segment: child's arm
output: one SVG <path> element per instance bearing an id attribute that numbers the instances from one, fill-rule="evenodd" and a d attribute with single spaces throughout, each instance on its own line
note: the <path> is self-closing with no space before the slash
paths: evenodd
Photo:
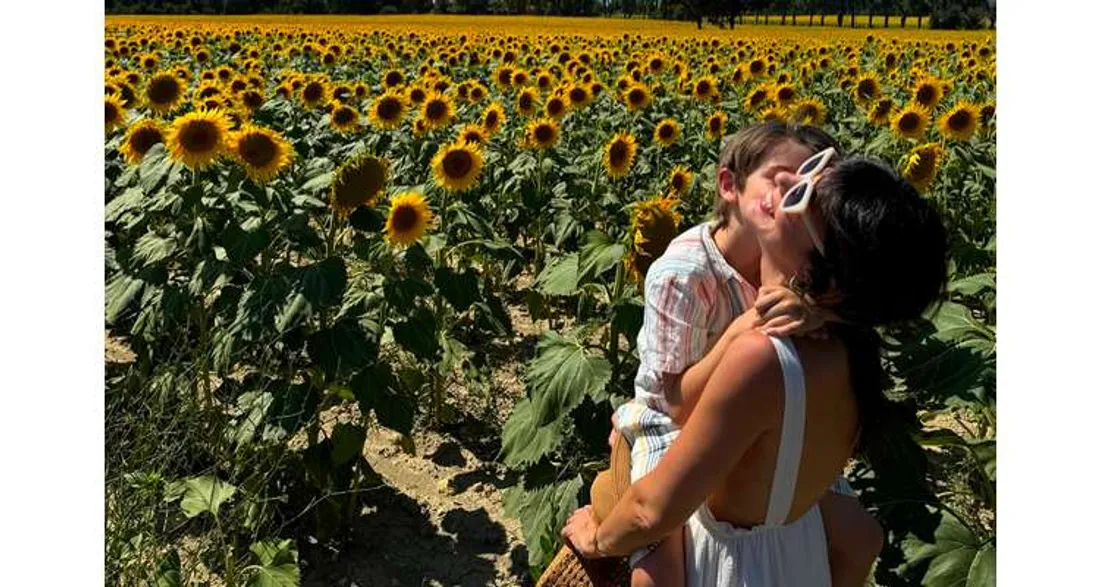
<path id="1" fill-rule="evenodd" d="M 759 315 L 756 310 L 751 308 L 735 319 L 726 329 L 720 338 L 703 358 L 689 367 L 676 379 L 670 382 L 667 391 L 671 417 L 682 426 L 690 414 L 698 400 L 704 387 L 725 354 L 730 342 L 756 326 Z"/>

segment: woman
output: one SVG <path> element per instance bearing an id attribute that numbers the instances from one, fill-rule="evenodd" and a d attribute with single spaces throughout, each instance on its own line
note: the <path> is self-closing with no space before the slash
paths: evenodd
<path id="1" fill-rule="evenodd" d="M 946 235 L 936 210 L 888 167 L 857 157 L 831 166 L 825 153 L 809 164 L 809 175 L 781 172 L 775 176 L 775 189 L 751 217 L 761 245 L 761 284 L 795 284 L 843 322 L 829 326 L 834 336 L 826 340 L 770 338 L 756 331 L 734 340 L 700 396 L 684 402 L 694 407 L 679 436 L 655 470 L 632 485 L 600 524 L 589 506 L 574 513 L 562 533 L 582 555 L 593 557 L 620 556 L 658 540 L 685 522 L 686 585 L 829 585 L 828 555 L 817 502 L 840 473 L 858 443 L 874 443 L 882 389 L 877 337 L 871 327 L 915 318 L 938 297 L 946 281 Z M 751 310 L 741 318 L 756 319 Z"/>

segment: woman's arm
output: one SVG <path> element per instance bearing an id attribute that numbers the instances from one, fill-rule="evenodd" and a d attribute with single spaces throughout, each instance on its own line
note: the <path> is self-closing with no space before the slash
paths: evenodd
<path id="1" fill-rule="evenodd" d="M 754 333 L 736 338 L 732 343 L 705 388 L 694 413 L 655 470 L 632 485 L 598 529 L 574 515 L 562 533 L 586 556 L 606 556 L 625 555 L 640 547 L 658 540 L 685 522 L 735 466 L 760 435 L 778 425 L 779 393 L 782 389 L 782 377 L 777 358 L 769 340 L 763 334 Z"/>
<path id="2" fill-rule="evenodd" d="M 760 315 L 751 307 L 730 323 L 714 346 L 703 359 L 692 365 L 671 385 L 668 394 L 669 403 L 672 408 L 670 415 L 681 427 L 689 419 L 692 411 L 698 402 L 707 383 L 728 351 L 730 343 L 756 326 Z"/>

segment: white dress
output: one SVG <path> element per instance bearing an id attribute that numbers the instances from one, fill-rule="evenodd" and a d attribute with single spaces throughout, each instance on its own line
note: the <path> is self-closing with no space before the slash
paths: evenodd
<path id="1" fill-rule="evenodd" d="M 784 382 L 785 405 L 780 443 L 765 523 L 750 529 L 736 528 L 730 524 L 716 520 L 705 503 L 689 518 L 684 534 L 687 587 L 735 586 L 740 587 L 780 587 L 827 586 L 831 585 L 826 539 L 819 507 L 815 505 L 797 520 L 784 525 L 792 504 L 802 451 L 805 419 L 805 384 L 803 370 L 795 348 L 788 338 L 770 338 L 780 360 Z"/>

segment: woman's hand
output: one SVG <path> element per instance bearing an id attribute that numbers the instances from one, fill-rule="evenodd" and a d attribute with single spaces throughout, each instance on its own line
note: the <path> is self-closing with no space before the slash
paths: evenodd
<path id="1" fill-rule="evenodd" d="M 754 307 L 760 316 L 755 324 L 770 336 L 794 336 L 809 335 L 821 338 L 826 332 L 819 329 L 825 322 L 825 315 L 814 306 L 812 298 L 799 296 L 796 292 L 782 286 L 762 286 L 759 291 Z"/>
<path id="2" fill-rule="evenodd" d="M 596 537 L 599 524 L 595 517 L 591 505 L 577 509 L 571 516 L 560 533 L 562 537 L 571 544 L 578 553 L 587 558 L 597 558 L 606 556 L 599 552 Z"/>

